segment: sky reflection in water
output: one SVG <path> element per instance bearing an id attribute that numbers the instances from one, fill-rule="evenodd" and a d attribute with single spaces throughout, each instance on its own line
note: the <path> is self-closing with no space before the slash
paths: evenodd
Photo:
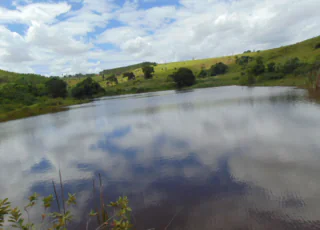
<path id="1" fill-rule="evenodd" d="M 182 93 L 177 93 L 172 91 L 101 99 L 86 105 L 75 106 L 69 111 L 24 119 L 0 124 L 0 185 L 1 197 L 9 197 L 17 205 L 23 206 L 23 200 L 34 191 L 44 194 L 52 193 L 51 180 L 57 180 L 59 167 L 62 172 L 67 192 L 77 192 L 79 208 L 75 211 L 78 220 L 85 220 L 91 205 L 91 190 L 92 178 L 100 172 L 106 184 L 105 190 L 109 200 L 126 193 L 129 197 L 134 210 L 138 230 L 151 228 L 162 229 L 170 222 L 173 215 L 179 213 L 172 224 L 171 229 L 210 229 L 214 226 L 219 229 L 290 229 L 294 226 L 298 228 L 311 229 L 319 227 L 320 213 L 320 135 L 320 107 L 304 99 L 305 92 L 297 89 L 276 87 L 270 88 L 250 88 L 234 86 L 199 90 Z"/>

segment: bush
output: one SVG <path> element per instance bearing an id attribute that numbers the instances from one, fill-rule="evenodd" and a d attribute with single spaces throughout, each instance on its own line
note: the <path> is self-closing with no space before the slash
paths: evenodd
<path id="1" fill-rule="evenodd" d="M 61 97 L 64 98 L 67 96 L 67 83 L 58 77 L 51 77 L 45 84 L 49 96 L 50 96 L 53 98 Z"/>
<path id="2" fill-rule="evenodd" d="M 315 45 L 315 49 L 319 49 L 320 47 L 320 43 L 318 43 Z"/>
<path id="3" fill-rule="evenodd" d="M 283 66 L 282 70 L 284 74 L 289 74 L 293 73 L 295 69 L 297 69 L 301 64 L 299 58 L 295 57 L 296 58 L 292 58 L 286 61 L 286 62 Z"/>
<path id="4" fill-rule="evenodd" d="M 262 57 L 257 57 L 255 63 L 251 64 L 248 70 L 248 74 L 250 75 L 257 76 L 265 72 L 265 68 Z"/>
<path id="5" fill-rule="evenodd" d="M 253 58 L 249 56 L 241 56 L 240 59 L 237 55 L 236 58 L 236 63 L 242 66 L 248 64 L 251 60 L 252 62 Z"/>
<path id="6" fill-rule="evenodd" d="M 77 84 L 72 90 L 72 96 L 76 98 L 91 98 L 96 95 L 101 94 L 103 94 L 105 91 L 97 82 L 93 81 L 91 77 L 88 77 L 83 81 Z"/>
<path id="7" fill-rule="evenodd" d="M 133 72 L 127 72 L 123 74 L 123 77 L 127 77 L 129 81 L 130 80 L 135 80 L 135 76 Z"/>
<path id="8" fill-rule="evenodd" d="M 215 76 L 221 74 L 225 74 L 227 72 L 228 68 L 228 66 L 221 62 L 220 62 L 216 64 L 211 66 L 210 71 L 209 71 L 211 76 Z"/>
<path id="9" fill-rule="evenodd" d="M 208 71 L 204 69 L 201 69 L 201 70 L 198 75 L 198 78 L 204 78 L 208 76 Z"/>
<path id="10" fill-rule="evenodd" d="M 275 72 L 276 70 L 276 66 L 275 62 L 272 62 L 268 64 L 267 67 L 267 71 L 270 72 Z"/>
<path id="11" fill-rule="evenodd" d="M 180 88 L 186 86 L 190 86 L 194 84 L 195 82 L 195 77 L 193 73 L 190 69 L 182 67 L 183 68 L 179 68 L 177 72 L 176 72 L 171 75 L 170 75 L 173 79 L 176 84 L 177 87 Z"/>
<path id="12" fill-rule="evenodd" d="M 116 76 L 113 74 L 112 75 L 106 78 L 106 80 L 110 82 L 115 82 L 113 83 L 118 84 L 118 80 Z"/>

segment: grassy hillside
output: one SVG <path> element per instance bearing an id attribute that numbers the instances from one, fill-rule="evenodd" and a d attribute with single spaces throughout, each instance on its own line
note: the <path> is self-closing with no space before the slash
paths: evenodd
<path id="1" fill-rule="evenodd" d="M 216 86 L 233 85 L 240 85 L 241 72 L 244 71 L 242 67 L 236 63 L 236 58 L 240 58 L 243 56 L 248 56 L 253 58 L 262 57 L 263 61 L 266 66 L 272 62 L 279 64 L 283 64 L 291 58 L 299 58 L 300 62 L 306 64 L 311 64 L 318 60 L 320 61 L 320 48 L 314 48 L 320 45 L 320 36 L 295 44 L 268 50 L 239 54 L 238 55 L 186 61 L 161 64 L 154 66 L 155 73 L 153 79 L 147 80 L 143 79 L 143 73 L 140 65 L 136 70 L 131 68 L 135 66 L 130 66 L 117 69 L 116 75 L 118 80 L 117 86 L 113 81 L 108 83 L 108 79 L 103 79 L 102 75 L 96 75 L 93 79 L 97 81 L 100 85 L 106 89 L 109 94 L 116 94 L 135 93 L 161 90 L 174 89 L 175 86 L 171 79 L 167 77 L 181 67 L 186 67 L 191 69 L 196 77 L 202 68 L 208 69 L 213 65 L 219 62 L 222 62 L 228 65 L 229 69 L 226 74 L 213 77 L 197 78 L 197 83 L 190 88 L 212 87 Z M 289 86 L 293 86 L 306 87 L 307 74 L 311 74 L 306 70 L 305 74 L 297 76 L 292 74 L 288 74 L 281 79 L 271 80 L 266 80 L 262 82 L 256 82 L 255 85 L 263 85 L 270 86 L 274 85 Z M 130 70 L 135 74 L 137 80 L 128 81 L 127 78 L 123 78 L 122 74 Z M 71 87 L 83 79 L 70 79 L 66 81 Z"/>
<path id="2" fill-rule="evenodd" d="M 156 63 L 152 62 L 142 62 L 144 63 L 140 63 L 123 67 L 116 68 L 104 70 L 100 72 L 100 75 L 109 75 L 113 74 L 117 75 L 121 74 L 125 72 L 132 71 L 136 69 L 141 68 L 146 65 L 156 65 Z"/>

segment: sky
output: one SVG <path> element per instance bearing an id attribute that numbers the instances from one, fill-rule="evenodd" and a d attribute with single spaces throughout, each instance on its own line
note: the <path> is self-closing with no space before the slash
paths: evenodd
<path id="1" fill-rule="evenodd" d="M 212 57 L 241 53 L 245 50 L 261 50 L 294 43 L 319 35 L 320 27 L 319 0 L 167 0 L 0 0 L 0 69 L 16 72 L 63 76 L 67 74 L 84 73 L 97 73 L 106 69 L 147 61 L 154 61 L 160 63 Z"/>

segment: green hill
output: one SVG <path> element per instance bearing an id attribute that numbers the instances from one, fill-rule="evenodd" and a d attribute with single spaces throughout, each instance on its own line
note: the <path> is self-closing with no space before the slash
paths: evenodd
<path id="1" fill-rule="evenodd" d="M 217 63 L 222 62 L 228 66 L 228 73 L 216 76 L 210 76 L 203 78 L 197 78 L 196 84 L 190 88 L 210 87 L 228 85 L 237 85 L 241 84 L 241 79 L 247 69 L 236 63 L 237 59 L 249 57 L 254 61 L 258 57 L 262 58 L 265 68 L 267 68 L 268 64 L 273 62 L 277 65 L 284 65 L 292 59 L 297 58 L 301 64 L 295 73 L 286 74 L 282 77 L 278 79 L 268 79 L 256 81 L 254 85 L 271 85 L 294 86 L 305 87 L 308 79 L 311 72 L 320 68 L 320 36 L 298 43 L 269 50 L 245 53 L 236 55 L 196 60 L 192 60 L 162 64 L 157 64 L 154 68 L 154 78 L 150 80 L 144 80 L 142 70 L 140 65 L 137 69 L 132 69 L 133 66 L 124 67 L 117 69 L 118 85 L 108 83 L 97 75 L 96 80 L 111 94 L 116 94 L 135 93 L 162 90 L 171 89 L 175 88 L 174 84 L 168 76 L 181 67 L 190 68 L 197 77 L 201 69 L 208 69 Z M 135 74 L 137 80 L 129 81 L 121 76 L 123 73 L 129 70 Z"/>
<path id="2" fill-rule="evenodd" d="M 123 67 L 116 68 L 104 70 L 100 72 L 100 75 L 112 75 L 110 74 L 118 75 L 123 73 L 126 72 L 132 71 L 136 69 L 141 68 L 146 65 L 153 65 L 153 66 L 157 65 L 156 63 L 152 62 L 143 62 L 141 63 L 140 63 Z"/>
<path id="3" fill-rule="evenodd" d="M 269 50 L 253 52 L 246 52 L 242 54 L 197 60 L 193 60 L 160 64 L 148 62 L 112 69 L 102 71 L 100 74 L 83 75 L 83 77 L 67 77 L 62 79 L 66 83 L 59 84 L 64 86 L 69 93 L 66 98 L 56 98 L 51 95 L 46 84 L 49 78 L 34 74 L 19 74 L 0 70 L 0 121 L 18 118 L 56 111 L 64 109 L 64 106 L 83 102 L 85 100 L 79 100 L 72 98 L 71 91 L 88 76 L 92 76 L 93 82 L 98 82 L 106 91 L 104 95 L 114 95 L 146 92 L 175 89 L 176 85 L 171 75 L 182 67 L 190 69 L 196 77 L 195 84 L 187 88 L 216 87 L 216 86 L 237 85 L 283 86 L 315 87 L 318 78 L 320 83 L 320 36 L 295 44 Z M 153 79 L 144 79 L 142 67 L 148 65 L 152 65 L 154 69 Z M 227 66 L 227 71 L 222 73 L 215 72 L 217 62 L 221 66 Z M 131 72 L 135 75 L 133 79 L 128 81 L 128 77 L 123 75 L 126 72 Z"/>

